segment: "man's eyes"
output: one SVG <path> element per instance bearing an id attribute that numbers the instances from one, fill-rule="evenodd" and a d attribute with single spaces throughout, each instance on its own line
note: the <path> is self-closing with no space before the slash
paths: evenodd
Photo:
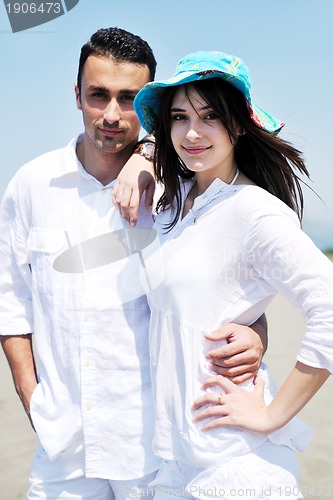
<path id="1" fill-rule="evenodd" d="M 107 98 L 107 97 L 106 93 L 100 92 L 93 92 L 91 95 L 91 97 L 99 99 L 103 99 Z"/>
<path id="2" fill-rule="evenodd" d="M 91 97 L 97 99 L 109 99 L 109 95 L 106 93 L 101 91 L 91 92 Z M 118 101 L 129 102 L 133 102 L 135 97 L 135 95 L 123 95 L 118 98 Z"/>
<path id="3" fill-rule="evenodd" d="M 135 95 L 124 95 L 120 97 L 120 100 L 133 102 L 135 97 Z"/>

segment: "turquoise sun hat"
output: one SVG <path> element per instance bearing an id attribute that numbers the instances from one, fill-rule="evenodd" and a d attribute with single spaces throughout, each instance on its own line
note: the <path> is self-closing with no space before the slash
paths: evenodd
<path id="1" fill-rule="evenodd" d="M 221 78 L 225 80 L 242 92 L 245 97 L 250 117 L 257 126 L 270 133 L 278 133 L 285 124 L 269 114 L 257 106 L 253 104 L 250 92 L 251 88 L 250 73 L 248 68 L 240 58 L 236 56 L 230 55 L 217 51 L 200 51 L 188 55 L 181 59 L 177 65 L 175 75 L 169 79 L 151 82 L 145 85 L 139 92 L 134 101 L 134 108 L 139 119 L 141 126 L 149 133 L 154 134 L 156 125 L 156 121 L 160 106 L 163 93 L 167 87 L 185 84 L 195 81 L 211 78 Z"/>

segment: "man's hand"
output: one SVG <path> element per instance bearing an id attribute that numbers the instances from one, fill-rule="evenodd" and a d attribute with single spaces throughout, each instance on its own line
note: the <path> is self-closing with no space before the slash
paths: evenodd
<path id="1" fill-rule="evenodd" d="M 32 427 L 35 431 L 31 418 L 30 411 L 30 403 L 32 394 L 37 385 L 36 369 L 32 349 L 32 343 L 31 334 L 26 335 L 10 336 L 5 336 L 1 337 L 1 343 L 10 367 L 16 391 L 21 401 L 25 411 L 30 421 Z"/>
<path id="2" fill-rule="evenodd" d="M 234 323 L 230 323 L 204 336 L 210 340 L 227 340 L 227 344 L 212 351 L 208 352 L 206 356 L 212 363 L 211 368 L 217 373 L 226 377 L 233 382 L 237 384 L 253 377 L 258 371 L 264 351 L 263 343 L 259 334 L 253 329 L 254 325 L 250 327 L 239 325 Z M 258 328 L 262 328 L 260 323 Z"/>
<path id="3" fill-rule="evenodd" d="M 153 199 L 155 188 L 155 181 L 153 167 L 153 163 L 142 156 L 138 154 L 133 154 L 123 168 L 118 176 L 112 191 L 112 199 L 115 206 L 125 219 L 129 223 L 133 226 L 137 225 L 138 211 L 142 194 L 145 190 L 145 203 L 146 209 L 150 211 L 153 204 Z"/>
<path id="4" fill-rule="evenodd" d="M 37 385 L 37 381 L 33 379 L 31 379 L 26 381 L 22 381 L 23 383 L 17 388 L 16 389 L 18 395 L 24 408 L 26 414 L 34 431 L 35 431 L 35 428 L 32 421 L 30 411 L 30 403 L 32 394 L 34 391 Z"/>

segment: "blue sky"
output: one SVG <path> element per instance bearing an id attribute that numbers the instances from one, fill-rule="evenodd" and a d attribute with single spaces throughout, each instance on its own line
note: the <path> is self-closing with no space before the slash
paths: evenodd
<path id="1" fill-rule="evenodd" d="M 312 177 L 311 187 L 317 192 L 321 200 L 307 189 L 305 193 L 306 208 L 303 228 L 322 249 L 333 248 L 333 171 L 331 147 L 333 60 L 332 56 L 333 38 L 333 1 L 329 0 L 176 0 L 150 2 L 135 0 L 118 1 L 110 0 L 80 0 L 77 6 L 65 15 L 39 27 L 13 34 L 2 2 L 0 6 L 0 54 L 1 68 L 0 93 L 2 118 L 0 192 L 1 197 L 10 178 L 23 163 L 46 151 L 64 146 L 74 136 L 82 130 L 81 116 L 75 105 L 74 86 L 80 49 L 94 31 L 101 27 L 117 26 L 142 36 L 153 48 L 158 63 L 157 78 L 170 77 L 178 60 L 187 53 L 199 50 L 219 50 L 240 56 L 251 69 L 254 102 L 285 122 L 283 137 L 292 142 L 303 151 Z"/>

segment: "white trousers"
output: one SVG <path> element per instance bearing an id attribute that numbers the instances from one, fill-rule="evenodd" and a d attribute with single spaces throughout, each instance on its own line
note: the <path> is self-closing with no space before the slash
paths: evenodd
<path id="1" fill-rule="evenodd" d="M 50 461 L 41 446 L 38 447 L 29 479 L 30 486 L 27 496 L 27 500 L 75 500 L 130 500 L 137 499 L 152 500 L 153 496 L 149 492 L 148 485 L 156 476 L 156 471 L 142 478 L 131 480 L 111 480 L 95 478 L 87 478 L 84 474 L 84 454 L 83 445 L 79 444 L 71 447 L 63 453 L 57 459 Z M 113 459 L 117 460 L 116 455 Z"/>
<path id="2" fill-rule="evenodd" d="M 156 478 L 150 485 L 151 494 L 155 493 L 154 500 L 233 500 L 237 499 L 256 500 L 298 500 L 303 499 L 298 483 L 298 464 L 295 452 L 286 446 L 275 445 L 268 441 L 249 453 L 208 469 L 197 469 L 180 461 L 164 461 Z"/>

